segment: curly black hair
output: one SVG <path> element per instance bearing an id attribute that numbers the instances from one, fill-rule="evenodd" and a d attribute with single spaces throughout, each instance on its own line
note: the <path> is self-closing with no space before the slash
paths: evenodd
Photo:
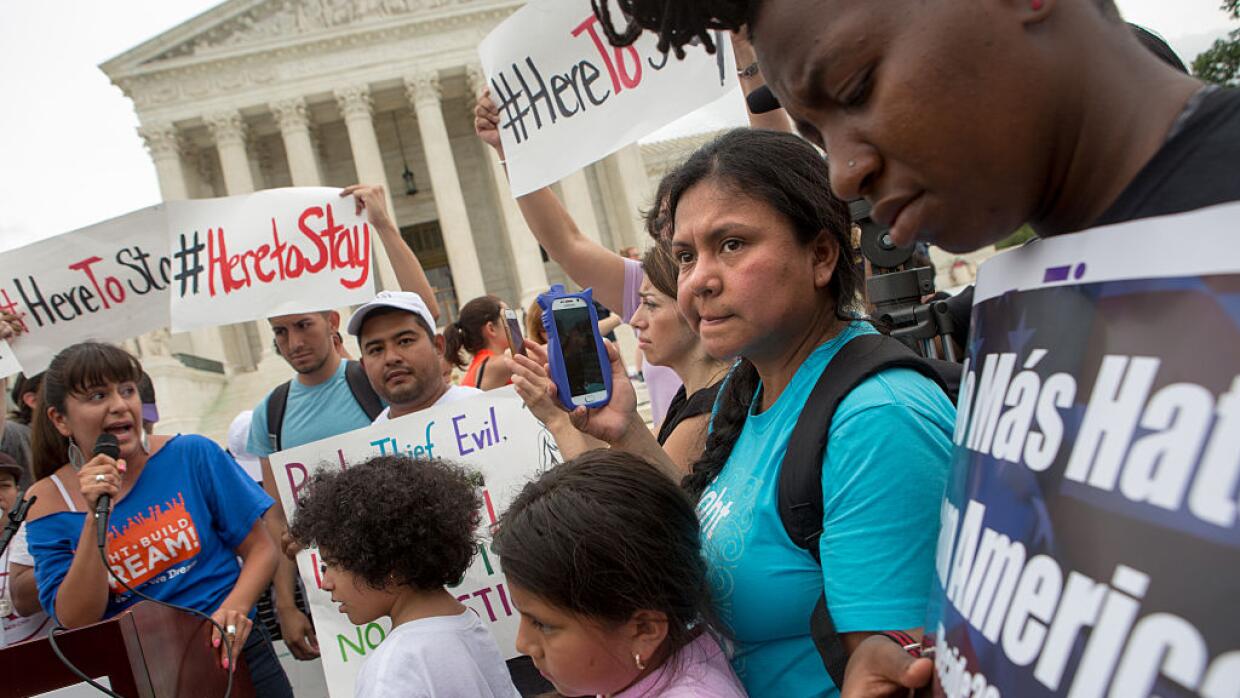
<path id="1" fill-rule="evenodd" d="M 476 530 L 481 517 L 477 474 L 440 459 L 416 460 L 403 456 L 378 456 L 338 472 L 320 472 L 313 477 L 299 503 L 290 533 L 302 545 L 317 545 L 324 559 L 364 580 L 370 586 L 379 590 L 393 584 L 428 590 L 460 583 L 476 551 Z"/>
<path id="2" fill-rule="evenodd" d="M 628 22 L 623 29 L 617 29 L 612 19 L 607 0 L 591 0 L 594 11 L 609 41 L 616 46 L 632 45 L 644 30 L 655 31 L 659 36 L 657 50 L 664 53 L 670 50 L 680 59 L 684 58 L 684 46 L 699 40 L 708 53 L 715 53 L 716 47 L 711 32 L 715 30 L 735 30 L 750 23 L 760 0 L 618 0 L 618 5 Z"/>
<path id="3" fill-rule="evenodd" d="M 633 45 L 644 29 L 658 34 L 657 50 L 664 53 L 672 50 L 678 59 L 684 59 L 684 46 L 697 42 L 701 43 L 708 53 L 714 53 L 716 49 L 711 32 L 717 30 L 735 31 L 747 25 L 753 33 L 753 23 L 760 6 L 766 0 L 616 0 L 626 22 L 625 27 L 618 29 L 613 21 L 608 0 L 591 0 L 594 13 L 599 20 L 608 39 L 615 46 Z M 1107 18 L 1118 20 L 1119 16 L 1114 0 L 1093 0 Z"/>

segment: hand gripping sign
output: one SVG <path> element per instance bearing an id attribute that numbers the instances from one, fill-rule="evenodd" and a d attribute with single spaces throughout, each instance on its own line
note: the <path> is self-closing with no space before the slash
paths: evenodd
<path id="1" fill-rule="evenodd" d="M 534 0 L 513 14 L 486 37 L 478 50 L 493 98 L 500 113 L 500 131 L 514 196 L 520 196 L 559 180 L 703 106 L 736 90 L 730 41 L 720 32 L 715 40 L 718 50 L 713 56 L 700 49 L 689 51 L 683 60 L 656 51 L 656 38 L 647 32 L 632 46 L 616 49 L 609 44 L 588 3 L 563 0 Z"/>
<path id="2" fill-rule="evenodd" d="M 1137 221 L 1049 239 L 998 256 L 981 265 L 955 435 L 954 473 L 943 503 L 928 644 L 935 644 L 936 695 L 949 697 L 1198 695 L 1208 698 L 1235 696 L 1240 682 L 1240 629 L 1234 608 L 1240 568 L 1240 258 L 1234 246 L 1240 203 L 1180 215 Z M 1174 239 L 1178 255 L 1154 255 Z"/>

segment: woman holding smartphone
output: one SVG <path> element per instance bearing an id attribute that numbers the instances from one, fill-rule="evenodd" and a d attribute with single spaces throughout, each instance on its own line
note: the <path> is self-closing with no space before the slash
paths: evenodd
<path id="1" fill-rule="evenodd" d="M 897 630 L 920 636 L 932 574 L 940 504 L 950 463 L 954 408 L 938 385 L 911 369 L 889 369 L 863 381 L 840 402 L 829 429 L 822 470 L 824 512 L 819 547 L 821 564 L 789 538 L 777 508 L 779 471 L 792 429 L 814 386 L 840 349 L 853 338 L 876 332 L 858 313 L 861 276 L 849 260 L 848 207 L 829 193 L 827 164 L 814 148 L 793 134 L 737 129 L 704 146 L 666 177 L 662 185 L 672 223 L 672 253 L 679 267 L 677 304 L 709 355 L 738 359 L 719 396 L 705 450 L 683 483 L 696 498 L 715 608 L 737 641 L 732 663 L 750 696 L 835 696 L 837 692 L 810 635 L 809 617 L 823 592 L 846 652 L 872 634 Z M 573 414 L 573 422 L 596 438 L 654 460 L 662 450 L 637 428 L 633 397 L 620 385 L 607 407 Z M 664 471 L 675 476 L 676 468 L 665 462 Z M 776 579 L 781 593 L 770 593 Z"/>

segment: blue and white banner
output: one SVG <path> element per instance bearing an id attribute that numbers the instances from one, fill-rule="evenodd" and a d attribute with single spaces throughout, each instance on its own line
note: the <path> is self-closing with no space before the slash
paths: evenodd
<path id="1" fill-rule="evenodd" d="M 937 648 L 935 694 L 952 698 L 1018 696 L 1240 696 L 1240 529 L 1237 525 L 1240 469 L 1240 205 L 1234 204 L 1043 240 L 987 261 L 979 276 L 955 439 L 954 473 L 942 510 L 935 594 L 927 629 Z"/>

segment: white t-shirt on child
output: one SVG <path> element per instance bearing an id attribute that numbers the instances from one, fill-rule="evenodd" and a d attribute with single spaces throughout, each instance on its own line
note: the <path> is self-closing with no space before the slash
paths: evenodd
<path id="1" fill-rule="evenodd" d="M 355 698 L 520 698 L 495 640 L 474 611 L 467 609 L 457 616 L 438 616 L 410 621 L 394 628 L 362 666 L 355 685 Z"/>

